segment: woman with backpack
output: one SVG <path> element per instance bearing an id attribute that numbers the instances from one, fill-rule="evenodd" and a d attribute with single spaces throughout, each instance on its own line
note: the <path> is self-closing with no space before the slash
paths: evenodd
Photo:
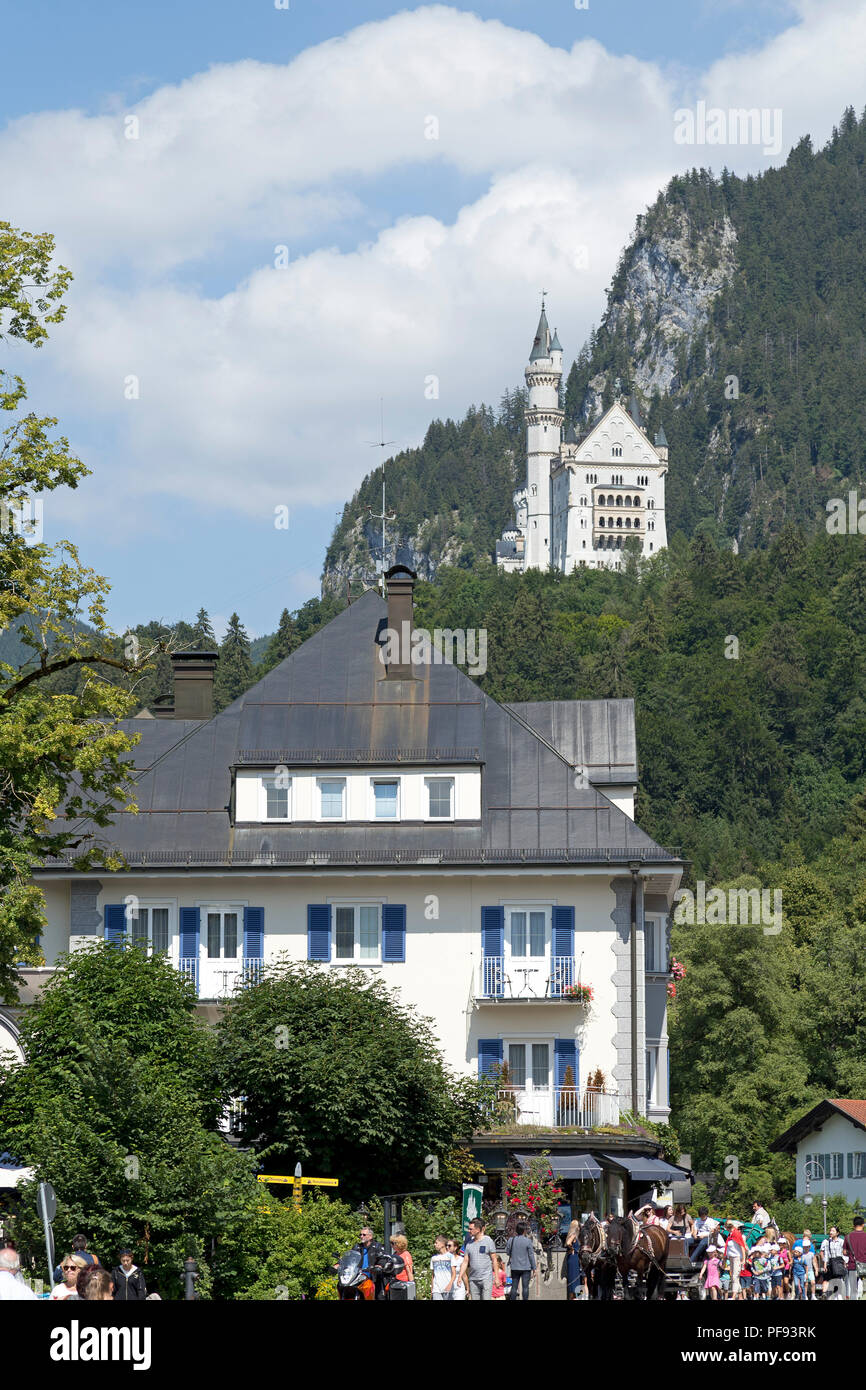
<path id="1" fill-rule="evenodd" d="M 847 1272 L 847 1261 L 844 1254 L 844 1241 L 835 1226 L 831 1226 L 827 1237 L 821 1244 L 820 1255 L 822 1274 L 822 1295 L 824 1299 L 828 1298 L 828 1286 L 833 1286 L 828 1299 L 832 1301 L 844 1300 Z"/>

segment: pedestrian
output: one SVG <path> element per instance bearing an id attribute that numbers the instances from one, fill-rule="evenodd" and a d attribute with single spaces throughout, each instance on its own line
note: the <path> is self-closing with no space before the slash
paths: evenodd
<path id="1" fill-rule="evenodd" d="M 449 1239 L 446 1243 L 446 1249 L 451 1259 L 453 1274 L 453 1281 L 451 1287 L 451 1301 L 466 1301 L 468 1294 L 468 1283 L 463 1268 L 464 1259 L 462 1250 L 459 1243 L 456 1239 Z"/>
<path id="2" fill-rule="evenodd" d="M 413 1258 L 408 1249 L 408 1241 L 406 1236 L 401 1233 L 391 1237 L 392 1253 L 403 1260 L 403 1268 L 396 1273 L 394 1280 L 411 1286 L 407 1293 L 408 1298 L 414 1298 L 415 1294 L 414 1266 Z"/>
<path id="3" fill-rule="evenodd" d="M 133 1256 L 131 1250 L 125 1249 L 120 1252 L 119 1259 L 119 1265 L 111 1272 L 115 1288 L 114 1299 L 118 1301 L 144 1301 L 148 1295 L 142 1271 L 133 1262 Z"/>
<path id="4" fill-rule="evenodd" d="M 704 1283 L 705 1292 L 709 1293 L 711 1300 L 715 1301 L 719 1296 L 720 1284 L 719 1252 L 715 1244 L 707 1250 L 699 1281 Z"/>
<path id="5" fill-rule="evenodd" d="M 17 1250 L 7 1247 L 0 1248 L 0 1301 L 28 1301 L 37 1299 L 38 1295 L 29 1288 L 21 1276 L 20 1259 Z"/>
<path id="6" fill-rule="evenodd" d="M 448 1243 L 444 1235 L 438 1235 L 434 1242 L 434 1254 L 430 1260 L 431 1280 L 431 1301 L 451 1301 L 455 1274 L 450 1253 L 447 1247 Z"/>
<path id="7" fill-rule="evenodd" d="M 511 1282 L 510 1301 L 517 1301 L 521 1289 L 523 1301 L 529 1301 L 531 1276 L 537 1267 L 537 1260 L 531 1239 L 526 1234 L 526 1226 L 524 1222 L 517 1222 L 515 1234 L 507 1241 L 506 1250 L 510 1266 Z"/>
<path id="8" fill-rule="evenodd" d="M 811 1239 L 811 1233 L 810 1229 L 805 1229 L 802 1238 L 803 1257 L 806 1265 L 806 1300 L 816 1301 L 816 1276 L 817 1254 Z"/>
<path id="9" fill-rule="evenodd" d="M 77 1282 L 77 1291 L 80 1298 L 85 1301 L 113 1301 L 114 1293 L 114 1286 L 111 1274 L 106 1270 L 95 1264 L 79 1271 Z"/>
<path id="10" fill-rule="evenodd" d="M 576 1301 L 579 1297 L 584 1278 L 584 1273 L 580 1260 L 578 1241 L 580 1222 L 576 1219 L 571 1222 L 565 1241 L 565 1275 L 567 1282 L 567 1300 Z"/>
<path id="11" fill-rule="evenodd" d="M 853 1221 L 853 1229 L 845 1239 L 844 1249 L 848 1262 L 847 1282 L 849 1300 L 857 1300 L 866 1282 L 866 1232 L 864 1232 L 864 1217 L 856 1216 Z M 861 1283 L 858 1290 L 858 1279 Z"/>
<path id="12" fill-rule="evenodd" d="M 492 1300 L 493 1278 L 500 1265 L 500 1259 L 496 1252 L 493 1240 L 484 1234 L 486 1224 L 479 1218 L 469 1222 L 469 1240 L 466 1245 L 461 1273 L 468 1275 L 471 1300 L 488 1301 Z"/>
<path id="13" fill-rule="evenodd" d="M 740 1284 L 741 1271 L 747 1255 L 747 1251 L 741 1228 L 741 1223 L 735 1219 L 728 1222 L 729 1233 L 725 1241 L 723 1252 L 723 1263 L 728 1269 L 730 1276 L 729 1297 L 734 1300 L 742 1300 L 745 1296 Z"/>
<path id="14" fill-rule="evenodd" d="M 795 1300 L 806 1300 L 806 1263 L 802 1245 L 798 1244 L 794 1246 L 792 1264 L 794 1296 Z"/>
<path id="15" fill-rule="evenodd" d="M 844 1241 L 835 1226 L 831 1226 L 827 1237 L 822 1243 L 820 1251 L 822 1286 L 822 1297 L 828 1299 L 828 1286 L 830 1290 L 829 1297 L 830 1301 L 841 1301 L 845 1296 L 847 1269 L 847 1261 L 844 1255 Z"/>
<path id="16" fill-rule="evenodd" d="M 493 1277 L 492 1299 L 495 1301 L 506 1301 L 507 1282 L 504 1264 L 500 1263 L 500 1265 Z"/>
<path id="17" fill-rule="evenodd" d="M 761 1237 L 752 1248 L 749 1255 L 748 1263 L 752 1277 L 753 1298 L 759 1300 L 769 1298 L 771 1285 L 770 1274 L 770 1258 L 769 1243 L 765 1237 Z"/>
<path id="18" fill-rule="evenodd" d="M 73 1253 L 64 1258 L 59 1267 L 62 1273 L 62 1281 L 56 1284 L 51 1292 L 50 1298 L 54 1301 L 64 1301 L 73 1296 L 77 1296 L 77 1277 L 79 1272 L 89 1267 L 80 1254 Z"/>
<path id="19" fill-rule="evenodd" d="M 80 1233 L 73 1237 L 71 1244 L 71 1251 L 82 1258 L 88 1266 L 100 1264 L 99 1258 L 87 1250 L 88 1239 L 84 1234 Z M 55 1284 L 61 1283 L 63 1278 L 61 1266 L 58 1264 L 54 1271 L 54 1280 Z"/>

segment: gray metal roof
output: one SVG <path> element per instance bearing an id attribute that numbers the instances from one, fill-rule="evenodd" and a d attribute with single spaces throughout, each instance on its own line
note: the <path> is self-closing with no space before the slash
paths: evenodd
<path id="1" fill-rule="evenodd" d="M 637 784 L 638 778 L 634 702 L 630 699 L 589 701 L 564 701 L 509 703 L 507 708 L 525 721 L 555 748 L 571 766 L 586 768 L 590 781 L 598 785 Z"/>
<path id="2" fill-rule="evenodd" d="M 550 332 L 545 310 L 543 306 L 529 359 L 530 363 L 542 357 L 547 358 L 550 352 Z"/>
<path id="3" fill-rule="evenodd" d="M 370 591 L 325 626 L 222 713 L 208 721 L 128 720 L 123 727 L 142 736 L 132 758 L 140 772 L 135 793 L 139 814 L 119 814 L 104 836 L 134 864 L 306 865 L 313 856 L 360 864 L 417 862 L 419 857 L 458 863 L 590 862 L 636 858 L 674 859 L 594 787 L 582 787 L 572 768 L 583 759 L 599 782 L 636 780 L 633 707 L 631 701 L 559 702 L 503 707 L 490 698 L 460 669 L 447 663 L 419 666 L 414 680 L 387 679 L 377 639 L 386 622 L 386 604 Z M 483 764 L 481 821 L 451 823 L 232 825 L 230 814 L 233 768 L 240 766 L 349 766 L 392 762 L 404 765 Z"/>

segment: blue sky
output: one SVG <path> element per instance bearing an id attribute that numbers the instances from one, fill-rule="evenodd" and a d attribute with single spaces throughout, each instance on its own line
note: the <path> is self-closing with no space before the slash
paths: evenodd
<path id="1" fill-rule="evenodd" d="M 1 219 L 56 235 L 59 255 L 76 273 L 67 319 L 43 352 L 6 359 L 27 377 L 34 408 L 55 415 L 94 474 L 76 493 L 46 498 L 46 537 L 70 536 L 111 583 L 114 624 L 191 615 L 203 604 L 221 621 L 236 608 L 254 634 L 274 629 L 280 611 L 317 593 L 323 554 L 341 506 L 377 461 L 378 397 L 385 397 L 386 434 L 404 448 L 419 443 L 431 418 L 454 415 L 520 381 L 544 283 L 569 362 L 603 308 L 605 287 L 636 217 L 673 173 L 696 162 L 759 171 L 809 131 L 821 142 L 847 102 L 864 106 L 862 0 L 780 3 L 592 0 L 585 11 L 566 0 L 421 7 L 291 0 L 291 7 L 207 0 L 128 6 L 99 0 L 35 5 L 6 0 L 3 44 L 13 56 L 0 87 Z M 683 149 L 672 138 L 674 110 L 697 101 L 778 108 L 784 115 L 784 147 L 776 157 L 753 148 Z M 288 531 L 274 527 L 275 508 L 292 512 Z"/>

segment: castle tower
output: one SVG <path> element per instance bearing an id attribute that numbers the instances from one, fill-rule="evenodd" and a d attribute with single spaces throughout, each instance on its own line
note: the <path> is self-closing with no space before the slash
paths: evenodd
<path id="1" fill-rule="evenodd" d="M 527 472 L 525 552 L 524 568 L 546 569 L 551 562 L 551 464 L 559 458 L 564 413 L 559 406 L 559 393 L 562 374 L 562 349 L 556 334 L 551 337 L 543 301 L 541 314 L 525 375 L 529 397 L 525 415 L 527 430 Z"/>

